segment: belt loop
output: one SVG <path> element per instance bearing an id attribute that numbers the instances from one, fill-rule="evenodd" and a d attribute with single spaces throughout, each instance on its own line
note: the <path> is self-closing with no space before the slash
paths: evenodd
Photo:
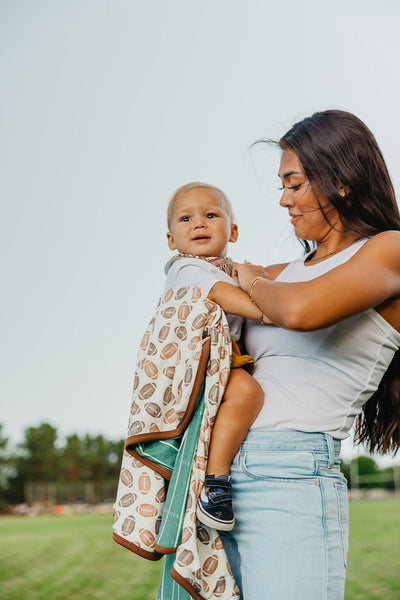
<path id="1" fill-rule="evenodd" d="M 333 467 L 335 463 L 335 454 L 334 441 L 331 435 L 329 434 L 324 434 L 325 436 L 326 441 L 327 445 L 329 462 L 329 468 Z"/>

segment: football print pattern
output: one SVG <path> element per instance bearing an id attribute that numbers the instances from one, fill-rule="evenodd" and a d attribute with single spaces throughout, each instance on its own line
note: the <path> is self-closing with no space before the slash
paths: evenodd
<path id="1" fill-rule="evenodd" d="M 204 378 L 204 410 L 191 473 L 189 491 L 184 509 L 182 537 L 176 548 L 176 558 L 171 572 L 173 577 L 187 589 L 193 598 L 231 600 L 239 596 L 222 543 L 216 530 L 204 526 L 196 520 L 196 505 L 204 480 L 212 427 L 229 376 L 231 352 L 231 338 L 225 315 L 219 306 L 205 298 L 198 288 L 183 287 L 167 291 L 160 300 L 156 311 L 141 341 L 135 374 L 126 448 L 123 457 L 114 515 L 114 539 L 122 545 L 146 558 L 158 559 L 157 537 L 160 527 L 165 498 L 165 477 L 170 478 L 159 467 L 146 460 L 141 461 L 135 452 L 135 443 L 175 437 L 186 425 L 193 411 L 200 385 Z M 204 361 L 205 340 L 209 342 L 209 353 Z"/>

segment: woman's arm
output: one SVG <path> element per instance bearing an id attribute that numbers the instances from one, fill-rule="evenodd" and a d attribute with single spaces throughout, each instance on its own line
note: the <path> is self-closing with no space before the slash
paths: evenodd
<path id="1" fill-rule="evenodd" d="M 232 279 L 210 264 L 200 259 L 191 260 L 185 259 L 181 259 L 173 263 L 168 272 L 167 279 L 167 287 L 190 286 L 197 286 L 206 294 L 209 299 L 219 304 L 224 311 L 231 314 L 255 320 L 260 320 L 262 316 L 262 312 L 250 299 L 246 293 L 234 284 L 229 282 Z M 270 320 L 266 318 L 263 322 L 271 324 Z M 263 276 L 269 276 L 263 270 Z M 220 280 L 224 278 L 229 281 Z"/>
<path id="2" fill-rule="evenodd" d="M 262 316 L 264 324 L 270 324 L 273 322 L 265 316 L 257 305 L 251 301 L 247 293 L 234 285 L 226 282 L 216 282 L 208 294 L 208 298 L 220 305 L 224 312 L 236 315 L 255 320 L 261 321 Z"/>
<path id="3" fill-rule="evenodd" d="M 370 308 L 375 307 L 388 300 L 400 296 L 400 232 L 388 231 L 378 234 L 365 243 L 351 259 L 321 276 L 307 282 L 292 283 L 271 281 L 266 279 L 260 279 L 253 285 L 252 298 L 263 313 L 269 317 L 274 323 L 284 328 L 302 331 L 309 331 L 327 327 Z M 246 264 L 237 266 L 237 276 L 242 288 L 248 292 L 252 282 L 259 274 L 259 270 Z"/>

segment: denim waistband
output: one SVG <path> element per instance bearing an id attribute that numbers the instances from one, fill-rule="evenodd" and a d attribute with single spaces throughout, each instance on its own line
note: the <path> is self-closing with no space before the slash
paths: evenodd
<path id="1" fill-rule="evenodd" d="M 310 451 L 316 453 L 323 453 L 328 455 L 330 464 L 334 463 L 336 457 L 340 454 L 341 446 L 341 440 L 334 438 L 329 434 L 316 432 L 305 432 L 294 430 L 263 430 L 259 429 L 249 431 L 241 447 L 242 451 L 250 450 L 277 451 Z"/>

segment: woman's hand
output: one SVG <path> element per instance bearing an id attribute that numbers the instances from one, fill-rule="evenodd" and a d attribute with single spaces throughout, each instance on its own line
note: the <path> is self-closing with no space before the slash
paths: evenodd
<path id="1" fill-rule="evenodd" d="M 235 265 L 236 279 L 247 293 L 255 277 L 263 277 L 252 287 L 252 299 L 261 312 L 277 325 L 286 329 L 300 331 L 312 331 L 328 327 L 367 310 L 373 308 L 396 329 L 400 332 L 400 231 L 386 231 L 375 235 L 365 242 L 350 259 L 325 273 L 308 281 L 298 282 L 287 282 L 274 279 L 274 270 L 268 267 L 269 279 L 263 267 L 256 267 L 247 263 L 243 265 Z"/>
<path id="2" fill-rule="evenodd" d="M 240 285 L 243 290 L 248 294 L 250 286 L 254 278 L 260 276 L 266 279 L 269 279 L 269 276 L 266 270 L 262 266 L 258 265 L 254 265 L 246 261 L 244 264 L 239 263 L 235 263 L 233 268 L 233 272 L 232 276 Z"/>

